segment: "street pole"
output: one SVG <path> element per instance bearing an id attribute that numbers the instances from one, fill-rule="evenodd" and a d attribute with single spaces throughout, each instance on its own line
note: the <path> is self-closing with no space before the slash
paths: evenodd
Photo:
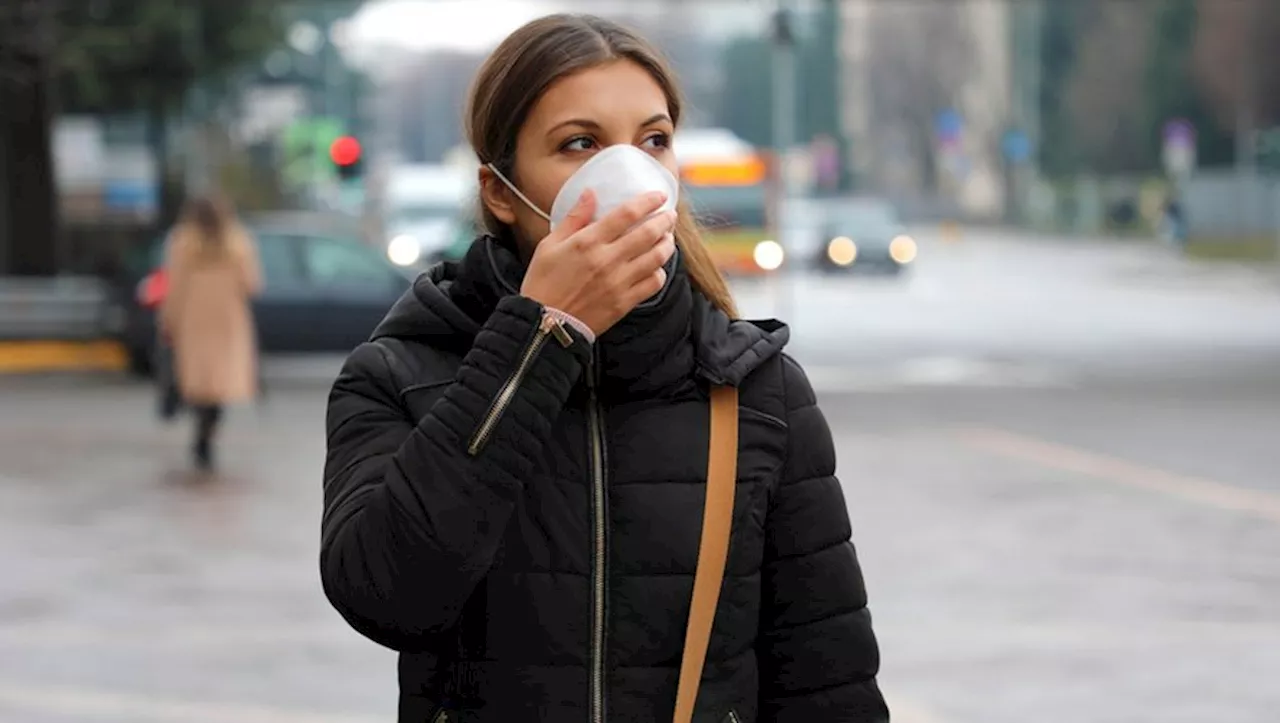
<path id="1" fill-rule="evenodd" d="M 773 58 L 773 143 L 775 155 L 779 210 L 789 198 L 791 189 L 785 163 L 795 141 L 796 78 L 795 67 L 794 36 L 787 0 L 777 0 L 772 24 Z M 785 232 L 780 212 L 776 217 L 779 244 L 784 242 Z"/>
<path id="2" fill-rule="evenodd" d="M 773 113 L 772 124 L 775 167 L 774 221 L 776 241 L 788 256 L 793 252 L 787 220 L 791 197 L 791 188 L 788 161 L 794 143 L 796 106 L 795 37 L 788 0 L 777 0 L 771 23 L 773 47 L 772 59 L 773 81 Z M 782 268 L 772 273 L 779 288 L 779 317 L 790 318 L 795 310 L 790 287 L 795 285 L 784 282 L 782 275 L 790 276 L 785 270 L 791 260 L 787 258 Z"/>
<path id="3" fill-rule="evenodd" d="M 1040 108 L 1042 81 L 1042 48 L 1044 28 L 1045 0 L 1030 0 L 1027 22 L 1028 56 L 1024 63 L 1027 70 L 1027 80 L 1024 100 L 1022 104 L 1025 124 L 1023 131 L 1026 135 L 1030 152 L 1021 169 L 1022 173 L 1018 201 L 1022 223 L 1030 225 L 1034 190 L 1039 183 L 1040 152 L 1043 135 Z"/>

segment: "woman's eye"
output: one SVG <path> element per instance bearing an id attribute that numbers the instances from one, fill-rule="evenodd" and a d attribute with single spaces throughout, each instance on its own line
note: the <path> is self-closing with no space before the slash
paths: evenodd
<path id="1" fill-rule="evenodd" d="M 648 147 L 661 149 L 670 147 L 670 136 L 664 133 L 660 133 L 647 137 L 643 143 Z"/>
<path id="2" fill-rule="evenodd" d="M 595 143 L 590 137 L 585 136 L 581 136 L 570 139 L 562 145 L 562 150 L 569 151 L 587 151 L 594 147 Z"/>

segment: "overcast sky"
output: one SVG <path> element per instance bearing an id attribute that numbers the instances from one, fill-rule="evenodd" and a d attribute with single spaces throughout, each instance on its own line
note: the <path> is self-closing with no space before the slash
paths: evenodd
<path id="1" fill-rule="evenodd" d="M 352 20 L 351 35 L 352 43 L 363 46 L 392 46 L 415 51 L 443 49 L 481 52 L 490 49 L 515 28 L 536 17 L 565 9 L 584 10 L 606 15 L 625 7 L 629 12 L 644 11 L 661 12 L 670 7 L 671 1 L 637 0 L 570 2 L 550 0 L 372 0 Z M 762 13 L 742 10 L 769 7 L 772 0 L 684 0 L 680 5 L 699 16 L 697 23 L 712 34 L 724 37 L 742 33 L 761 32 Z"/>

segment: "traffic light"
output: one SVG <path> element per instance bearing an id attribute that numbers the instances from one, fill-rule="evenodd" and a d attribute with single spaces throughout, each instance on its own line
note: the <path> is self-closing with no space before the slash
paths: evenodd
<path id="1" fill-rule="evenodd" d="M 362 147 L 358 140 L 351 136 L 341 136 L 333 141 L 328 152 L 339 177 L 343 180 L 349 180 L 359 176 L 362 169 Z"/>

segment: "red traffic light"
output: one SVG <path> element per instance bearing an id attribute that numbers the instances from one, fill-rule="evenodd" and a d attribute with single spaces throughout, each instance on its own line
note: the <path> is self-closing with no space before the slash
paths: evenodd
<path id="1" fill-rule="evenodd" d="M 329 150 L 332 161 L 339 166 L 347 166 L 355 164 L 360 160 L 362 149 L 360 143 L 352 136 L 343 136 L 333 141 Z"/>

